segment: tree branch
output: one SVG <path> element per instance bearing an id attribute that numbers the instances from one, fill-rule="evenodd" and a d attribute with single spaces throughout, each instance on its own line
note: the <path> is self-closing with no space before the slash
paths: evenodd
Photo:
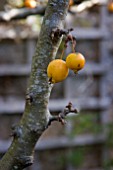
<path id="1" fill-rule="evenodd" d="M 61 39 L 61 36 L 57 36 L 53 38 L 51 38 L 51 34 L 53 29 L 57 28 L 62 29 L 64 19 L 66 15 L 68 7 L 69 0 L 49 0 L 42 25 L 40 34 L 38 38 L 38 42 L 36 48 L 35 55 L 33 56 L 32 63 L 32 68 L 28 86 L 27 91 L 25 110 L 21 120 L 17 127 L 14 127 L 13 132 L 14 139 L 9 149 L 0 162 L 0 170 L 21 170 L 30 165 L 33 163 L 33 158 L 34 148 L 37 141 L 41 135 L 44 131 L 48 121 L 48 118 L 50 114 L 48 108 L 48 103 L 50 94 L 52 87 L 53 86 L 49 84 L 47 74 L 47 67 L 50 61 L 55 58 Z"/>
<path id="2" fill-rule="evenodd" d="M 108 2 L 105 0 L 100 0 L 102 1 L 98 0 L 85 0 L 87 1 L 82 0 L 82 1 L 79 5 L 75 6 L 72 6 L 70 10 L 70 11 L 74 13 L 78 13 L 83 12 L 83 11 L 92 7 L 95 5 L 100 5 L 105 4 Z"/>
<path id="3" fill-rule="evenodd" d="M 0 21 L 9 21 L 15 19 L 21 19 L 25 18 L 30 15 L 39 14 L 40 15 L 44 15 L 46 7 L 44 6 L 38 6 L 38 7 L 30 9 L 28 8 L 14 9 L 10 9 L 12 10 L 0 12 Z"/>

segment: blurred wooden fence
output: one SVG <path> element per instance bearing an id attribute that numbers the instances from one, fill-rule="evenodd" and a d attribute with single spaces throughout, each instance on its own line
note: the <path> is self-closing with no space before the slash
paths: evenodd
<path id="1" fill-rule="evenodd" d="M 63 127 L 58 123 L 54 122 L 44 134 L 36 146 L 36 153 L 34 165 L 27 169 L 37 170 L 41 170 L 45 169 L 50 170 L 71 170 L 76 169 L 76 166 L 70 163 L 68 156 L 72 150 L 76 153 L 78 148 L 86 146 L 87 150 L 85 153 L 85 159 L 81 170 L 91 169 L 92 170 L 101 170 L 106 160 L 108 151 L 105 146 L 107 138 L 107 131 L 105 126 L 109 121 L 110 117 L 109 111 L 112 105 L 112 93 L 113 79 L 112 72 L 113 70 L 112 65 L 113 59 L 112 61 L 113 54 L 112 50 L 113 44 L 110 42 L 113 38 L 113 31 L 109 29 L 113 26 L 112 14 L 109 14 L 105 6 L 98 9 L 99 25 L 95 27 L 87 28 L 76 27 L 73 33 L 77 38 L 77 50 L 83 53 L 86 58 L 87 62 L 84 70 L 80 72 L 80 74 L 76 76 L 71 72 L 69 77 L 62 83 L 56 84 L 52 92 L 49 107 L 52 114 L 56 114 L 62 110 L 68 103 L 70 100 L 77 107 L 80 109 L 80 116 L 70 117 L 65 127 Z M 11 130 L 10 128 L 12 124 L 17 123 L 20 119 L 24 109 L 24 100 L 28 77 L 30 72 L 31 58 L 34 52 L 37 36 L 33 35 L 27 35 L 21 38 L 22 32 L 17 33 L 14 27 L 3 32 L 5 33 L 0 35 L 1 40 L 0 43 L 0 121 L 1 119 L 0 128 L 0 150 L 1 156 L 8 148 L 10 144 L 10 136 Z M 85 120 L 87 115 L 90 115 L 86 118 L 90 121 L 89 127 L 84 123 L 81 117 Z M 75 130 L 75 129 L 82 125 L 81 133 Z M 99 126 L 99 130 L 95 128 Z M 70 48 L 66 51 L 69 52 Z M 53 157 L 50 160 L 49 157 Z"/>

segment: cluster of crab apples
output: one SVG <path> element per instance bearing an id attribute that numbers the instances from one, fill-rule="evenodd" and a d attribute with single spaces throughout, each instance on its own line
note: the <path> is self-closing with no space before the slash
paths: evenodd
<path id="1" fill-rule="evenodd" d="M 49 64 L 47 68 L 47 74 L 49 78 L 49 81 L 52 83 L 57 83 L 63 81 L 68 76 L 69 70 L 70 69 L 76 73 L 83 68 L 85 64 L 85 60 L 84 56 L 80 53 L 76 52 L 72 53 L 71 53 L 66 57 L 66 61 L 62 60 L 63 59 L 58 59 L 52 60 Z"/>
<path id="2" fill-rule="evenodd" d="M 77 52 L 75 52 L 76 42 L 76 38 L 74 37 L 70 34 L 69 35 L 69 31 L 71 31 L 74 29 L 69 29 L 68 32 L 68 34 L 66 34 L 66 38 L 64 43 L 64 47 L 62 53 L 60 57 L 60 59 L 55 59 L 50 62 L 47 68 L 47 73 L 49 80 L 50 83 L 57 83 L 62 81 L 66 79 L 68 75 L 69 71 L 69 69 L 73 71 L 76 74 L 84 67 L 85 63 L 85 58 L 81 53 Z M 69 56 L 67 56 L 65 61 L 62 59 L 64 54 L 65 48 L 67 48 L 67 43 L 70 42 L 71 42 L 72 46 L 72 52 L 67 55 Z"/>

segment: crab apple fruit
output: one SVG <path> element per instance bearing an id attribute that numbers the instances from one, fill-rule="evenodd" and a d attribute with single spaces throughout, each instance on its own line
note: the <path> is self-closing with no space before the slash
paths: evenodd
<path id="1" fill-rule="evenodd" d="M 47 74 L 51 83 L 57 83 L 63 81 L 68 75 L 69 70 L 67 66 L 66 67 L 66 62 L 61 59 L 56 59 L 52 61 L 51 61 L 48 66 L 47 69 Z"/>
<path id="2" fill-rule="evenodd" d="M 108 3 L 107 8 L 109 12 L 113 13 L 113 2 L 112 1 Z"/>
<path id="3" fill-rule="evenodd" d="M 85 60 L 84 56 L 80 53 L 76 52 L 77 53 L 71 53 L 67 56 L 66 60 L 66 64 L 68 68 L 72 70 L 76 73 L 83 68 L 85 64 Z"/>
<path id="4" fill-rule="evenodd" d="M 37 4 L 35 0 L 25 0 L 24 4 L 25 4 L 26 7 L 31 8 L 35 8 Z"/>
<path id="5" fill-rule="evenodd" d="M 73 0 L 69 0 L 69 6 L 71 6 L 75 3 L 74 2 Z"/>

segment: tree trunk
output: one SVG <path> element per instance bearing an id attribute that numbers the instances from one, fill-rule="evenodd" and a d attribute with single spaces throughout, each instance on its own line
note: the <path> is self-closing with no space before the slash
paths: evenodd
<path id="1" fill-rule="evenodd" d="M 64 18 L 65 18 L 68 7 L 69 0 L 49 0 L 45 14 L 40 34 L 39 36 L 35 54 L 33 57 L 32 62 L 32 68 L 28 86 L 27 90 L 25 110 L 21 120 L 19 124 L 15 127 L 13 129 L 13 134 L 14 138 L 12 143 L 10 147 L 0 162 L 0 170 L 21 170 L 30 165 L 33 163 L 33 154 L 35 145 L 40 136 L 43 132 L 47 123 L 49 114 L 48 105 L 49 98 L 52 86 L 48 83 L 48 79 L 46 70 L 49 63 L 52 59 L 54 59 L 60 43 L 61 37 L 59 36 L 55 36 L 57 37 L 52 36 L 52 30 L 56 28 L 57 28 L 61 29 L 62 27 Z"/>

